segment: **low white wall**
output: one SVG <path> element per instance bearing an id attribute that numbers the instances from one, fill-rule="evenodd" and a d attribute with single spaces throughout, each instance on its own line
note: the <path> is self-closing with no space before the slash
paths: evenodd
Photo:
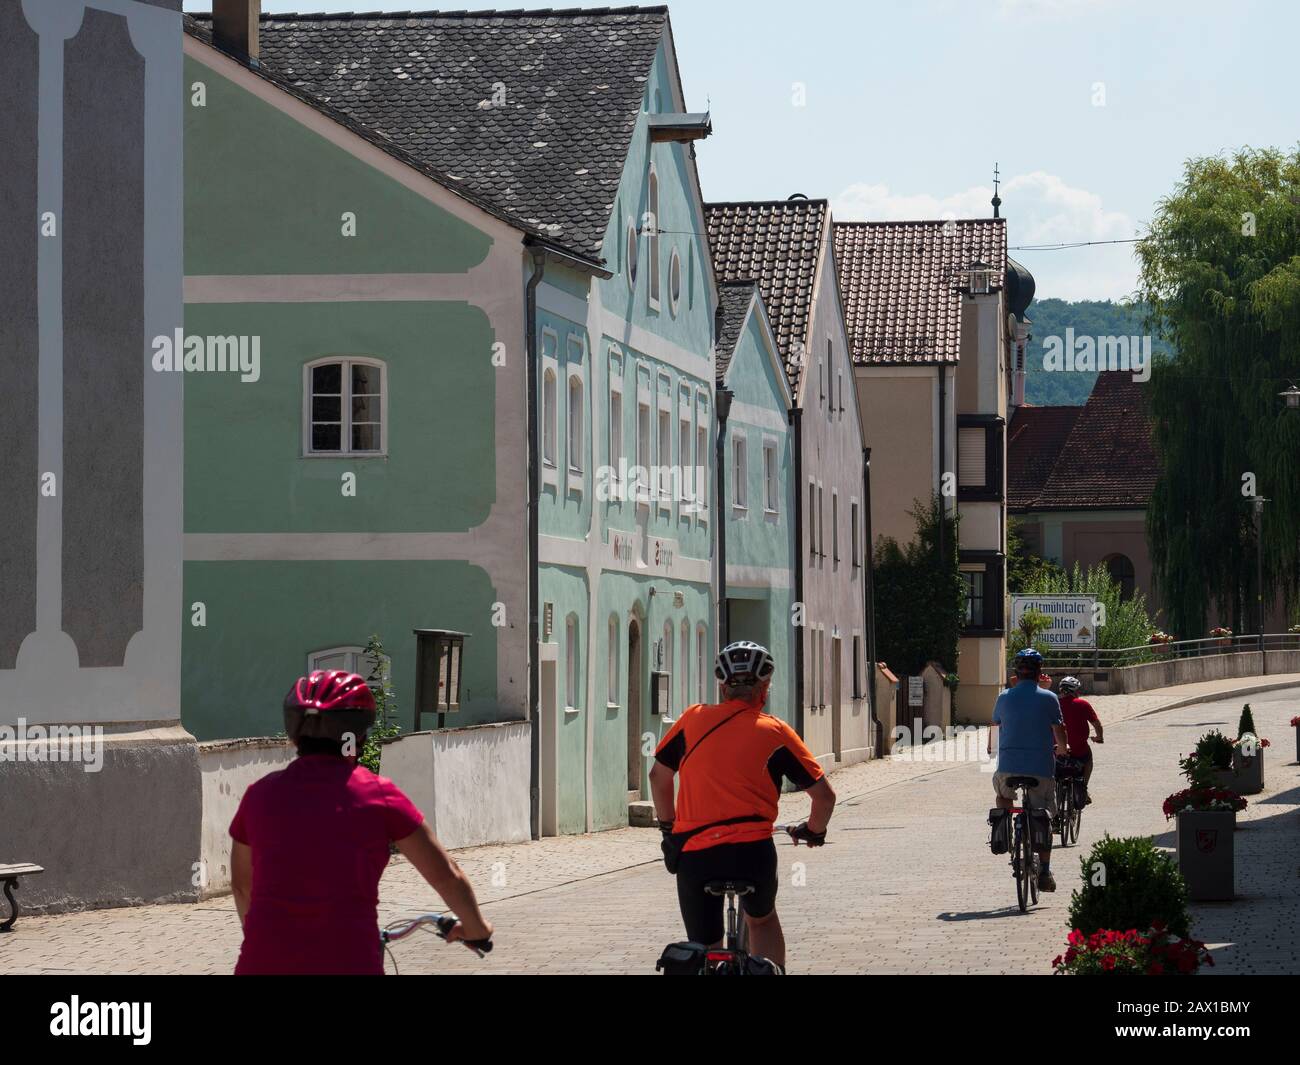
<path id="1" fill-rule="evenodd" d="M 526 721 L 411 734 L 384 745 L 381 758 L 381 774 L 393 780 L 424 814 L 443 846 L 457 848 L 494 843 L 519 842 L 530 840 L 530 726 Z"/>
<path id="2" fill-rule="evenodd" d="M 1085 684 L 1085 694 L 1120 694 L 1141 692 L 1153 689 L 1227 678 L 1257 678 L 1263 675 L 1260 652 L 1254 651 L 1186 658 L 1170 658 L 1132 666 L 1109 669 L 1078 669 L 1077 674 Z M 1300 672 L 1300 651 L 1267 651 L 1267 675 Z"/>
<path id="3" fill-rule="evenodd" d="M 201 849 L 204 874 L 199 896 L 205 898 L 229 893 L 231 843 L 228 830 L 247 786 L 268 773 L 285 767 L 297 754 L 284 738 L 258 738 L 203 743 L 198 745 L 202 795 Z"/>

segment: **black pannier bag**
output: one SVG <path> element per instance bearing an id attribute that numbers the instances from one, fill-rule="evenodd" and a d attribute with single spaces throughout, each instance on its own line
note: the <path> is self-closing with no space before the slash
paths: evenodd
<path id="1" fill-rule="evenodd" d="M 1044 809 L 1030 809 L 1030 816 L 1031 825 L 1030 829 L 1032 846 L 1036 850 L 1041 850 L 1050 846 L 1052 842 L 1052 832 L 1051 817 L 1048 811 Z"/>
<path id="2" fill-rule="evenodd" d="M 991 827 L 991 831 L 989 843 L 992 855 L 1000 855 L 1008 853 L 1010 846 L 1010 811 L 997 808 L 989 810 L 988 823 Z"/>
<path id="3" fill-rule="evenodd" d="M 656 965 L 656 970 L 666 975 L 702 975 L 707 953 L 707 946 L 692 942 L 678 942 L 666 947 Z"/>

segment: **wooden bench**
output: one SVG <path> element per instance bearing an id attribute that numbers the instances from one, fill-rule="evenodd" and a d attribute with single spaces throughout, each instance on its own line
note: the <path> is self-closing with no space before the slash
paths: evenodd
<path id="1" fill-rule="evenodd" d="M 0 865 L 0 882 L 3 882 L 3 892 L 9 903 L 11 912 L 9 918 L 5 921 L 0 923 L 0 933 L 9 932 L 12 928 L 18 915 L 18 906 L 13 893 L 18 886 L 20 877 L 39 874 L 45 871 L 38 865 L 27 863 L 18 864 Z"/>

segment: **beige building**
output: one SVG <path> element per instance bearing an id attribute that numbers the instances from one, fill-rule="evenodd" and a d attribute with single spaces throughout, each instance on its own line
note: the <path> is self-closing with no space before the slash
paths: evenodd
<path id="1" fill-rule="evenodd" d="M 967 587 L 966 628 L 959 645 L 960 711 L 964 719 L 988 720 L 1005 675 L 1006 427 L 1022 370 L 1029 323 L 1023 314 L 1033 296 L 1033 278 L 1007 256 L 1006 220 L 996 218 L 954 221 L 840 223 L 835 226 L 835 245 L 861 415 L 871 453 L 871 516 L 874 535 L 906 543 L 914 539 L 913 505 L 937 493 L 960 518 L 959 564 Z"/>

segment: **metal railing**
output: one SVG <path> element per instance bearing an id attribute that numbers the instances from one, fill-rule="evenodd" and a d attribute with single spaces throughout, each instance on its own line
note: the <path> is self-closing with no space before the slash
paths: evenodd
<path id="1" fill-rule="evenodd" d="M 1256 652 L 1261 649 L 1261 637 L 1258 633 L 1221 638 L 1213 637 L 1190 640 L 1179 640 L 1161 644 L 1147 644 L 1120 649 L 1109 648 L 1050 651 L 1044 655 L 1046 669 L 1104 669 L 1170 660 Z M 1300 651 L 1300 633 L 1263 634 L 1262 642 L 1264 651 Z"/>

